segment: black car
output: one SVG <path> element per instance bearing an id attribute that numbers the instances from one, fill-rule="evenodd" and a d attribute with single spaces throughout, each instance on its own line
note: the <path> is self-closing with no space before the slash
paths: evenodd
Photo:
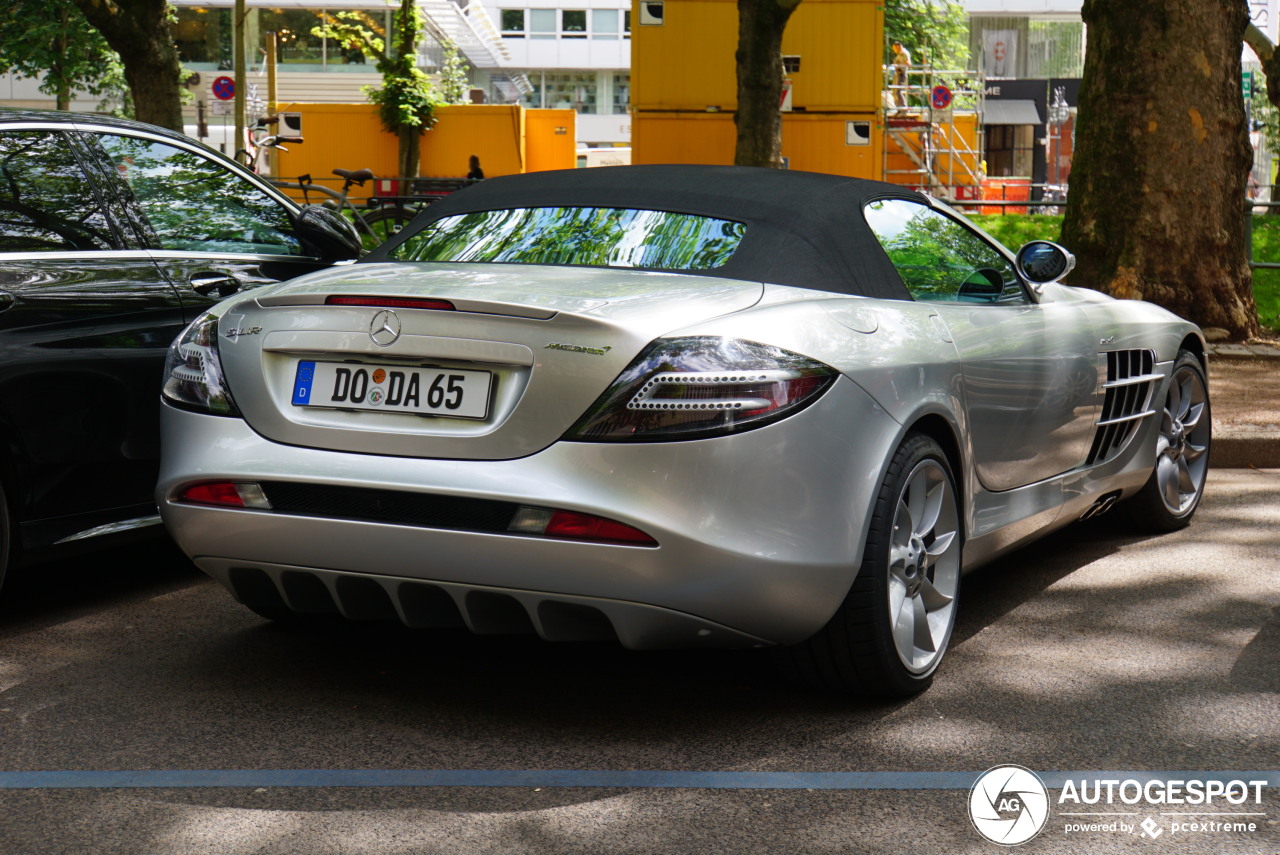
<path id="1" fill-rule="evenodd" d="M 70 544 L 98 543 L 159 522 L 152 495 L 157 476 L 159 386 L 167 348 L 184 326 L 210 305 L 238 291 L 287 279 L 356 256 L 359 242 L 340 216 L 314 206 L 302 208 L 239 165 L 185 136 L 141 123 L 88 115 L 0 110 L 0 578 L 13 560 Z"/>

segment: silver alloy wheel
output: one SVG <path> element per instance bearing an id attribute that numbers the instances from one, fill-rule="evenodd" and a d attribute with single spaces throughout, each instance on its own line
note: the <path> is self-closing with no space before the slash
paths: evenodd
<path id="1" fill-rule="evenodd" d="M 953 623 L 960 576 L 960 538 L 958 532 L 958 511 L 954 488 L 946 471 L 936 460 L 926 459 L 917 464 L 908 477 L 897 502 L 890 545 L 888 607 L 894 642 L 900 661 L 911 673 L 922 674 L 935 668 L 946 647 Z"/>
<path id="2" fill-rule="evenodd" d="M 1157 444 L 1156 476 L 1160 495 L 1168 511 L 1176 517 L 1183 516 L 1195 508 L 1206 477 L 1211 426 L 1208 419 L 1203 418 L 1207 403 L 1207 391 L 1201 375 L 1189 365 L 1182 365 L 1176 371 L 1170 383 L 1161 417 L 1160 434 Z"/>

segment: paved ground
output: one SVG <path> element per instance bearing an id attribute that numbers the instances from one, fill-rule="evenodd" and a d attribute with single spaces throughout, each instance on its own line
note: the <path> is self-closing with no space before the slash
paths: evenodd
<path id="1" fill-rule="evenodd" d="M 1214 470 L 1196 522 L 1189 530 L 1160 538 L 1132 538 L 1109 517 L 1077 526 L 966 578 L 954 647 L 936 685 L 921 697 L 894 705 L 841 701 L 794 690 L 774 676 L 767 657 L 731 652 L 631 653 L 610 645 L 574 645 L 355 626 L 304 634 L 266 625 L 166 552 L 137 553 L 122 563 L 77 562 L 19 579 L 0 605 L 0 770 L 530 770 L 525 787 L 229 787 L 0 790 L 0 851 L 7 855 L 87 853 L 94 855 L 425 855 L 429 853 L 748 853 L 872 855 L 961 855 L 999 851 L 976 836 L 966 815 L 967 788 L 854 790 L 559 786 L 547 770 L 778 772 L 972 772 L 1011 761 L 1041 772 L 1073 770 L 1280 770 L 1280 607 L 1275 560 L 1280 543 L 1280 471 Z M 1274 853 L 1280 850 L 1280 791 L 1272 781 L 1252 832 L 1164 834 L 1158 842 L 1114 830 L 1065 833 L 1065 809 L 1057 805 L 1047 831 L 1018 851 L 1030 853 Z M 1158 806 L 1142 805 L 1123 819 L 1173 821 Z"/>

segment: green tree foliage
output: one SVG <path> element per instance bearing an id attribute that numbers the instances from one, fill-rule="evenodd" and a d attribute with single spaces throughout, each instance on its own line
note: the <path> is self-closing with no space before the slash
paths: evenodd
<path id="1" fill-rule="evenodd" d="M 166 0 L 71 0 L 90 24 L 99 31 L 119 57 L 132 99 L 137 119 L 180 132 L 183 127 L 181 107 L 182 91 L 182 71 L 170 26 L 172 11 Z"/>
<path id="2" fill-rule="evenodd" d="M 9 0 L 4 14 L 0 16 L 0 72 L 13 72 L 26 77 L 42 77 L 40 92 L 55 98 L 58 110 L 69 110 L 73 92 L 81 92 L 121 104 L 127 104 L 128 94 L 119 57 L 97 30 L 91 26 L 72 0 Z"/>
<path id="3" fill-rule="evenodd" d="M 462 104 L 468 101 L 470 82 L 469 74 L 470 67 L 454 42 L 447 39 L 442 42 L 443 60 L 440 75 L 440 97 L 444 104 Z"/>
<path id="4" fill-rule="evenodd" d="M 936 68 L 953 70 L 966 68 L 969 63 L 968 30 L 968 19 L 962 4 L 953 0 L 886 0 L 884 13 L 887 42 L 899 41 L 911 51 L 913 64 L 929 64 Z M 886 61 L 891 58 L 887 52 Z"/>
<path id="5" fill-rule="evenodd" d="M 340 12 L 331 16 L 327 25 L 316 28 L 314 32 L 339 40 L 346 46 L 359 49 L 372 61 L 383 78 L 382 88 L 366 87 L 365 92 L 370 101 L 379 107 L 379 115 L 385 129 L 397 135 L 399 140 L 398 172 L 403 177 L 415 177 L 419 172 L 419 137 L 435 123 L 434 109 L 439 100 L 426 74 L 417 67 L 417 46 L 425 26 L 422 13 L 413 0 L 402 0 L 394 16 L 390 53 L 384 40 L 366 26 L 358 12 Z"/>

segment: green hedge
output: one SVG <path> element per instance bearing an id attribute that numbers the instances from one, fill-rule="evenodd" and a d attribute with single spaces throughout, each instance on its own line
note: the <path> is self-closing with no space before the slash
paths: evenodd
<path id="1" fill-rule="evenodd" d="M 1062 216 L 998 215 L 973 215 L 970 219 L 1006 246 L 1015 250 L 1024 243 L 1038 239 L 1058 241 Z M 1261 270 L 1254 270 L 1253 285 L 1261 325 L 1274 332 L 1280 332 L 1280 270 Z M 1256 261 L 1280 262 L 1280 216 L 1258 216 L 1253 219 L 1253 254 Z"/>

